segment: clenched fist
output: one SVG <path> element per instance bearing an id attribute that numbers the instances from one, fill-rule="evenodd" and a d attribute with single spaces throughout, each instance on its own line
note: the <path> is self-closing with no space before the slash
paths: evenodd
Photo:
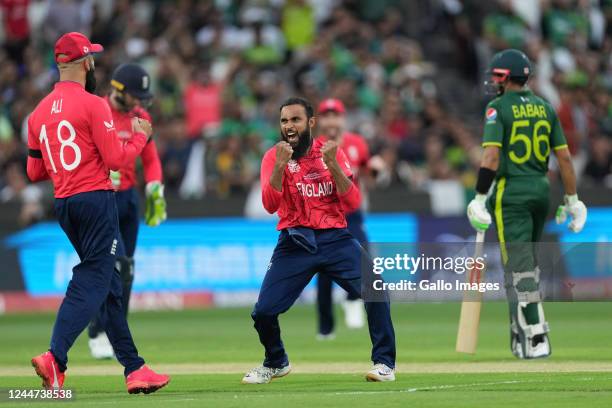
<path id="1" fill-rule="evenodd" d="M 280 141 L 280 142 L 276 144 L 276 164 L 284 168 L 291 159 L 293 153 L 293 149 L 290 144 L 284 141 Z"/>
<path id="2" fill-rule="evenodd" d="M 147 137 L 151 136 L 152 132 L 152 127 L 150 122 L 144 119 L 136 117 L 134 117 L 131 122 L 132 124 L 132 129 L 134 133 L 144 133 Z"/>
<path id="3" fill-rule="evenodd" d="M 321 148 L 322 158 L 324 162 L 329 167 L 336 159 L 337 152 L 338 148 L 338 144 L 334 141 L 328 140 Z"/>

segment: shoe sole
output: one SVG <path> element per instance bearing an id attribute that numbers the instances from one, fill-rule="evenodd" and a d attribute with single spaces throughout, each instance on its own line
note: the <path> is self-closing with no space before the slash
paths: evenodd
<path id="1" fill-rule="evenodd" d="M 390 382 L 395 381 L 395 378 L 383 379 L 380 377 L 370 373 L 368 373 L 367 375 L 366 373 L 366 378 L 367 382 Z"/>
<path id="2" fill-rule="evenodd" d="M 37 358 L 32 358 L 31 363 L 32 367 L 34 368 L 36 373 L 43 381 L 42 386 L 46 389 L 52 389 L 52 387 L 50 383 L 49 383 L 41 364 L 37 360 Z"/>
<path id="3" fill-rule="evenodd" d="M 271 382 L 272 380 L 284 377 L 291 373 L 292 368 L 288 368 L 290 369 L 284 373 L 280 375 L 276 375 L 272 377 L 271 377 L 270 381 L 263 383 L 258 383 L 245 381 L 244 378 L 242 381 L 241 379 L 241 384 L 254 385 L 263 384 L 267 384 Z"/>
<path id="4" fill-rule="evenodd" d="M 141 393 L 148 394 L 152 393 L 162 388 L 167 385 L 170 381 L 170 379 L 163 382 L 157 383 L 137 382 L 128 387 L 128 394 L 137 394 Z"/>

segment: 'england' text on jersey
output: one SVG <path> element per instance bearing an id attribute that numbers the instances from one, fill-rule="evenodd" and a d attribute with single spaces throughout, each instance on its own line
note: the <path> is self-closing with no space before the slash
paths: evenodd
<path id="1" fill-rule="evenodd" d="M 307 197 L 315 197 L 328 196 L 333 195 L 334 183 L 330 181 L 329 182 L 309 183 L 295 183 L 302 196 Z"/>
<path id="2" fill-rule="evenodd" d="M 514 118 L 520 119 L 521 118 L 547 118 L 545 107 L 543 105 L 525 104 L 519 105 L 512 105 L 512 110 Z"/>

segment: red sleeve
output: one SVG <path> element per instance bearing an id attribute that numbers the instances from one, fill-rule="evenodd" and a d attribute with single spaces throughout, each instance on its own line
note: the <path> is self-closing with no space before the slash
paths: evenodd
<path id="1" fill-rule="evenodd" d="M 149 139 L 146 144 L 141 153 L 142 162 L 143 164 L 144 176 L 146 183 L 157 181 L 162 182 L 162 167 L 156 145 L 153 139 Z M 152 122 L 151 116 L 144 108 L 136 107 L 132 112 L 133 116 L 141 118 L 146 120 Z"/>
<path id="2" fill-rule="evenodd" d="M 150 114 L 144 109 L 140 107 L 136 107 L 132 112 L 133 116 L 136 117 L 147 120 L 147 121 L 152 122 L 152 120 Z"/>
<path id="3" fill-rule="evenodd" d="M 346 176 L 352 179 L 353 178 L 353 174 L 350 163 L 346 156 L 344 152 L 341 148 L 337 149 L 336 159 Z"/>
<path id="4" fill-rule="evenodd" d="M 362 139 L 360 139 L 361 143 L 361 161 L 360 165 L 363 169 L 364 168 L 368 167 L 368 165 L 370 158 L 370 153 L 368 145 L 366 141 Z"/>
<path id="5" fill-rule="evenodd" d="M 371 175 L 371 170 L 369 164 L 370 158 L 371 158 L 368 144 L 364 139 L 360 137 L 360 150 L 361 148 L 360 156 L 360 160 L 359 167 L 360 175 Z"/>
<path id="6" fill-rule="evenodd" d="M 131 140 L 123 142 L 117 137 L 110 109 L 107 103 L 103 99 L 96 97 L 93 101 L 90 120 L 93 140 L 99 151 L 105 164 L 112 170 L 118 170 L 131 162 L 133 162 L 140 153 L 146 142 L 147 138 L 144 133 L 134 133 Z"/>
<path id="7" fill-rule="evenodd" d="M 353 181 L 353 175 L 350 164 L 344 153 L 341 149 L 338 149 L 336 160 L 343 170 L 345 175 L 352 181 L 351 186 L 347 192 L 338 195 L 343 207 L 346 212 L 350 212 L 354 211 L 360 207 L 361 201 L 361 196 L 360 191 Z"/>
<path id="8" fill-rule="evenodd" d="M 143 165 L 145 181 L 148 183 L 154 181 L 162 182 L 162 168 L 161 163 L 156 146 L 155 142 L 151 139 L 145 146 L 141 152 L 141 156 Z"/>
<path id="9" fill-rule="evenodd" d="M 280 205 L 282 196 L 282 191 L 279 191 L 273 188 L 270 183 L 270 178 L 274 169 L 276 158 L 276 149 L 272 148 L 266 152 L 262 161 L 260 176 L 260 180 L 262 189 L 262 200 L 264 208 L 271 214 L 275 213 L 278 209 Z"/>
<path id="10" fill-rule="evenodd" d="M 42 154 L 39 141 L 34 132 L 32 124 L 32 115 L 28 119 L 27 127 L 28 131 L 28 149 L 27 166 L 26 170 L 28 178 L 33 182 L 45 180 L 50 178 L 46 170 L 44 162 L 42 158 Z"/>

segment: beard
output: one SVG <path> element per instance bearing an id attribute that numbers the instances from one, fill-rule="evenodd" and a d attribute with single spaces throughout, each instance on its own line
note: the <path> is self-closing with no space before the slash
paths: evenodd
<path id="1" fill-rule="evenodd" d="M 85 86 L 84 87 L 86 91 L 92 94 L 95 94 L 96 87 L 96 83 L 95 70 L 91 69 L 87 71 L 86 76 Z"/>
<path id="2" fill-rule="evenodd" d="M 298 132 L 299 137 L 297 146 L 293 147 L 292 159 L 296 160 L 304 156 L 308 151 L 312 144 L 312 139 L 311 135 L 310 128 L 306 128 L 302 133 Z M 281 130 L 281 137 L 283 141 L 289 142 L 287 137 Z"/>

